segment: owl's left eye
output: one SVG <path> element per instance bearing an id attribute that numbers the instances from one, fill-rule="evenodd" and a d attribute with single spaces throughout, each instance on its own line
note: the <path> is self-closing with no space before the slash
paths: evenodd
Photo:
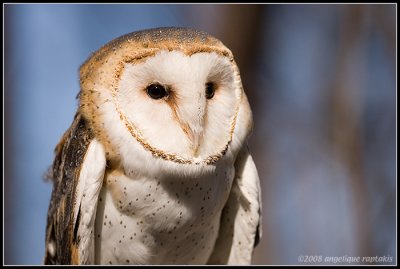
<path id="1" fill-rule="evenodd" d="M 165 87 L 159 84 L 152 84 L 148 86 L 146 90 L 147 90 L 147 93 L 151 98 L 156 99 L 160 99 L 168 95 L 167 91 L 166 91 Z"/>
<path id="2" fill-rule="evenodd" d="M 206 98 L 209 99 L 213 98 L 213 97 L 215 93 L 215 87 L 214 83 L 210 82 L 206 83 L 206 91 L 205 89 Z"/>

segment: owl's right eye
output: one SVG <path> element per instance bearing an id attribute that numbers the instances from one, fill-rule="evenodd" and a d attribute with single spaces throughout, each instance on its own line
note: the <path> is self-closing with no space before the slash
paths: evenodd
<path id="1" fill-rule="evenodd" d="M 165 87 L 159 84 L 152 84 L 148 86 L 146 90 L 147 90 L 147 93 L 151 98 L 156 99 L 160 99 L 168 95 L 167 91 L 166 91 Z"/>

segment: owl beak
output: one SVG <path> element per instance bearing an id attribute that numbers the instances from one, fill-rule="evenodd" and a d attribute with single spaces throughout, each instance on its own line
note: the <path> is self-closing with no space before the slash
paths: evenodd
<path id="1" fill-rule="evenodd" d="M 200 142 L 201 132 L 194 132 L 192 129 L 190 132 L 189 138 L 192 144 L 192 148 L 193 154 L 195 157 L 198 157 L 198 151 L 200 146 Z"/>
<path id="2" fill-rule="evenodd" d="M 191 100 L 190 105 L 184 107 L 184 109 L 173 109 L 176 117 L 183 131 L 188 139 L 190 144 L 190 148 L 194 157 L 198 157 L 199 153 L 200 145 L 202 141 L 203 132 L 205 117 L 206 106 L 207 102 L 205 96 L 199 93 L 198 100 L 198 105 L 196 106 L 192 105 L 193 102 Z"/>
<path id="3" fill-rule="evenodd" d="M 192 153 L 195 157 L 198 157 L 198 152 L 200 145 L 200 140 L 202 133 L 201 131 L 196 131 L 187 124 L 185 124 L 182 129 L 187 136 L 190 141 L 191 145 Z"/>

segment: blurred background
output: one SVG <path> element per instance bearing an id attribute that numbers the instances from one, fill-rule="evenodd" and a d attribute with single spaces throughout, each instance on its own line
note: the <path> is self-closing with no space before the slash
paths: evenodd
<path id="1" fill-rule="evenodd" d="M 263 194 L 263 238 L 254 253 L 253 264 L 299 264 L 299 255 L 313 255 L 327 257 L 357 256 L 382 258 L 377 264 L 397 264 L 396 188 L 397 184 L 396 149 L 396 85 L 396 22 L 396 4 L 322 4 L 246 5 L 185 4 L 117 5 L 57 4 L 4 4 L 4 110 L 5 114 L 4 191 L 4 264 L 42 264 L 44 252 L 46 217 L 52 186 L 42 179 L 53 159 L 53 150 L 64 132 L 70 125 L 77 107 L 76 96 L 79 90 L 78 68 L 91 53 L 118 36 L 141 29 L 165 26 L 181 26 L 204 30 L 218 38 L 233 51 L 240 69 L 243 83 L 253 110 L 255 123 L 250 143 L 250 148 L 259 171 Z"/>

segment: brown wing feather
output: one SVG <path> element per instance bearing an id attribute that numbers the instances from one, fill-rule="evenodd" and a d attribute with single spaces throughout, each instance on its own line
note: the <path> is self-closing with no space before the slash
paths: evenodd
<path id="1" fill-rule="evenodd" d="M 65 133 L 58 144 L 55 149 L 55 158 L 52 166 L 51 177 L 53 184 L 53 189 L 49 208 L 48 212 L 46 234 L 46 250 L 44 264 L 76 264 L 78 259 L 76 249 L 79 238 L 76 238 L 76 229 L 74 226 L 73 219 L 76 190 L 81 166 L 86 152 L 89 145 L 94 136 L 86 121 L 80 113 L 77 113 L 71 126 Z M 80 223 L 78 218 L 77 223 Z"/>

